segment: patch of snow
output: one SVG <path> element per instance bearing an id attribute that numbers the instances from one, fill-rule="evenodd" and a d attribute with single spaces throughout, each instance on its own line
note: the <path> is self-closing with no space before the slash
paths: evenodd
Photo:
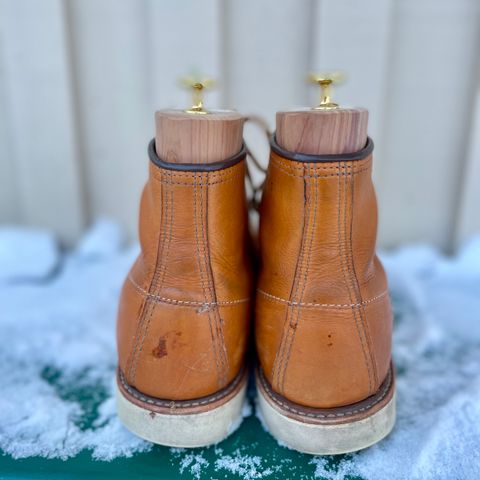
<path id="1" fill-rule="evenodd" d="M 251 415 L 252 413 L 252 408 L 249 400 L 248 397 L 247 398 L 246 397 L 242 406 L 241 417 L 237 418 L 229 425 L 228 430 L 228 435 L 230 435 L 236 431 L 241 425 L 243 421 L 243 419 Z"/>
<path id="2" fill-rule="evenodd" d="M 58 245 L 56 239 L 50 232 L 43 230 L 24 227 L 10 227 L 4 226 L 0 228 L 0 285 L 9 282 L 41 281 L 47 279 L 54 271 L 60 260 L 60 255 Z"/>
<path id="3" fill-rule="evenodd" d="M 203 457 L 203 454 L 199 454 L 187 453 L 182 459 L 180 463 L 180 468 L 179 470 L 182 474 L 187 468 L 193 478 L 199 479 L 201 478 L 202 470 L 203 468 L 207 468 L 209 466 L 209 462 Z"/>
<path id="4" fill-rule="evenodd" d="M 224 470 L 239 476 L 245 480 L 259 479 L 267 477 L 274 473 L 274 469 L 272 467 L 263 465 L 264 461 L 260 456 L 254 456 L 242 454 L 238 448 L 232 455 L 221 455 L 215 462 L 215 470 L 218 471 Z"/>
<path id="5" fill-rule="evenodd" d="M 95 223 L 95 227 L 85 236 L 81 239 L 75 251 L 75 257 L 83 261 L 89 261 L 100 260 L 111 256 L 120 251 L 125 244 L 126 240 L 125 233 L 120 227 L 118 223 L 105 219 L 100 219 Z"/>
<path id="6" fill-rule="evenodd" d="M 309 463 L 315 466 L 314 477 L 323 479 L 324 480 L 342 480 L 348 476 L 355 476 L 357 473 L 354 463 L 348 458 L 342 460 L 338 467 L 336 464 L 332 465 L 331 458 L 327 456 L 321 457 L 317 456 L 312 458 Z"/>
<path id="7" fill-rule="evenodd" d="M 2 380 L 2 395 L 0 401 L 0 449 L 16 458 L 39 456 L 64 459 L 75 455 L 84 449 L 91 449 L 95 458 L 108 460 L 120 456 L 130 456 L 135 452 L 147 450 L 152 446 L 130 434 L 120 423 L 116 415 L 112 383 L 116 364 L 115 323 L 119 291 L 126 274 L 137 253 L 137 248 L 121 249 L 118 241 L 112 241 L 111 230 L 102 223 L 88 231 L 82 242 L 90 252 L 104 251 L 106 242 L 110 244 L 111 249 L 108 255 L 89 255 L 87 262 L 84 247 L 60 258 L 54 241 L 46 233 L 12 229 L 0 231 L 0 249 L 6 259 L 10 255 L 17 272 L 10 268 L 10 278 L 24 277 L 37 280 L 40 276 L 48 276 L 54 267 L 59 271 L 48 281 L 10 282 L 0 287 L 0 337 L 2 341 L 0 352 L 0 376 Z M 84 412 L 84 404 L 98 406 L 98 412 Z M 95 421 L 92 425 L 84 425 L 82 419 L 90 414 Z M 92 391 L 104 393 L 100 399 L 89 398 Z M 21 254 L 15 250 L 15 244 L 21 246 Z M 24 266 L 21 256 L 28 260 Z"/>
<path id="8" fill-rule="evenodd" d="M 115 325 L 118 297 L 123 280 L 138 251 L 138 246 L 125 248 L 122 231 L 114 224 L 103 221 L 93 226 L 74 251 L 61 254 L 53 236 L 45 232 L 11 227 L 0 229 L 0 375 L 2 379 L 2 394 L 0 400 L 0 449 L 15 458 L 35 456 L 66 459 L 88 448 L 96 459 L 111 460 L 151 449 L 152 445 L 132 435 L 118 422 L 113 395 L 114 372 L 116 365 Z M 300 457 L 318 478 L 334 479 L 357 476 L 367 479 L 478 479 L 480 473 L 480 237 L 470 240 L 456 257 L 448 258 L 428 246 L 407 247 L 381 256 L 388 274 L 395 315 L 394 355 L 397 368 L 398 416 L 396 427 L 388 438 L 369 449 L 343 457 Z M 178 463 L 179 470 L 195 478 L 205 477 L 211 469 L 246 479 L 265 478 L 275 474 L 290 477 L 296 466 L 280 446 L 274 456 L 276 463 L 245 448 L 238 449 L 232 454 L 219 446 L 202 450 L 169 449 L 170 459 Z M 242 415 L 251 415 L 251 406 L 247 402 Z"/>
<path id="9" fill-rule="evenodd" d="M 382 479 L 477 479 L 480 474 L 480 240 L 473 240 L 456 258 L 447 258 L 426 247 L 410 247 L 382 257 L 388 273 L 396 315 L 394 335 L 394 356 L 398 373 L 397 380 L 397 422 L 393 433 L 381 443 L 351 456 L 355 474 L 371 480 Z"/>
<path id="10" fill-rule="evenodd" d="M 253 412 L 252 411 L 252 406 L 250 401 L 247 396 L 244 402 L 242 409 L 242 417 L 245 418 L 251 416 Z"/>

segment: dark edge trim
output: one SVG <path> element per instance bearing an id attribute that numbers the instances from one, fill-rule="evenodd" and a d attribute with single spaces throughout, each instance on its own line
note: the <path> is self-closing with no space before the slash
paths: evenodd
<path id="1" fill-rule="evenodd" d="M 222 170 L 233 166 L 240 162 L 246 155 L 246 147 L 243 143 L 241 149 L 237 154 L 230 158 L 220 162 L 194 164 L 190 163 L 175 163 L 167 162 L 159 158 L 156 152 L 155 145 L 155 139 L 152 139 L 148 147 L 148 154 L 151 162 L 160 168 L 177 171 L 183 171 L 206 172 Z"/>
<path id="2" fill-rule="evenodd" d="M 270 138 L 271 150 L 282 157 L 291 160 L 300 162 L 313 163 L 348 161 L 352 161 L 361 160 L 369 156 L 373 152 L 374 146 L 372 139 L 368 136 L 365 147 L 357 152 L 341 154 L 311 155 L 309 154 L 297 153 L 286 150 L 279 146 L 276 140 L 276 135 L 274 132 Z"/>
<path id="3" fill-rule="evenodd" d="M 272 401 L 281 409 L 306 418 L 329 421 L 335 419 L 343 422 L 350 417 L 354 417 L 363 412 L 373 409 L 385 399 L 390 400 L 394 390 L 396 381 L 395 368 L 391 360 L 389 369 L 385 378 L 376 393 L 363 400 L 352 404 L 339 407 L 325 408 L 319 408 L 309 407 L 295 403 L 291 401 L 274 391 L 271 385 L 268 381 L 262 369 L 258 366 L 256 373 L 263 389 Z"/>
<path id="4" fill-rule="evenodd" d="M 190 400 L 172 400 L 156 398 L 145 394 L 139 391 L 127 383 L 123 371 L 119 368 L 117 368 L 117 379 L 126 392 L 141 402 L 148 404 L 171 409 L 185 409 L 204 406 L 222 399 L 226 397 L 231 393 L 243 382 L 246 377 L 248 382 L 248 370 L 244 365 L 231 382 L 220 390 L 210 395 Z"/>

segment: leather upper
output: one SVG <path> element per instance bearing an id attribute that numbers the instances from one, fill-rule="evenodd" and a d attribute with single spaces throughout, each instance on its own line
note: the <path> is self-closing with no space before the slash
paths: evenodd
<path id="1" fill-rule="evenodd" d="M 273 390 L 295 403 L 316 408 L 331 408 L 360 401 L 375 393 L 387 375 L 390 365 L 392 316 L 385 273 L 375 253 L 377 222 L 377 204 L 371 177 L 372 159 L 371 146 L 361 155 L 317 157 L 310 161 L 296 161 L 279 154 L 280 149 L 272 150 L 260 211 L 260 266 L 255 311 L 256 342 L 260 365 Z"/>
<path id="2" fill-rule="evenodd" d="M 151 145 L 150 152 L 151 158 L 148 181 L 142 193 L 139 228 L 141 252 L 130 271 L 122 289 L 117 326 L 119 366 L 127 382 L 141 392 L 154 397 L 175 400 L 187 400 L 212 394 L 230 383 L 243 367 L 250 319 L 250 300 L 252 285 L 250 266 L 247 206 L 244 181 L 245 167 L 244 153 L 235 161 L 221 162 L 209 167 L 193 165 L 172 168 L 157 158 Z"/>

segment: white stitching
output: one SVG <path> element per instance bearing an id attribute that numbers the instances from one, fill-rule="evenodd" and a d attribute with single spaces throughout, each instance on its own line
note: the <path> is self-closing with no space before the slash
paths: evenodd
<path id="1" fill-rule="evenodd" d="M 312 220 L 308 219 L 308 227 L 304 233 L 307 238 L 308 230 L 310 228 L 310 239 L 308 245 L 306 245 L 307 250 L 305 255 L 306 261 L 302 262 L 303 272 L 299 279 L 299 283 L 302 283 L 302 277 L 303 276 L 303 285 L 301 287 L 300 294 L 298 298 L 300 304 L 304 296 L 310 268 L 311 255 L 316 226 L 317 216 L 317 212 L 318 202 L 317 204 L 318 192 L 317 183 L 313 179 L 310 186 L 308 195 L 305 193 L 307 201 L 311 203 L 312 189 L 313 187 L 313 207 Z M 301 310 L 297 307 L 297 312 L 290 321 L 290 328 L 288 332 L 291 337 L 290 341 L 287 345 L 287 353 L 281 378 L 281 388 L 284 392 L 284 387 L 286 375 L 298 326 L 301 319 Z M 308 214 L 309 217 L 312 208 L 310 204 Z M 305 192 L 307 192 L 307 181 L 305 184 Z M 309 165 L 308 171 L 310 171 L 310 167 Z"/>
<path id="2" fill-rule="evenodd" d="M 369 171 L 371 167 L 368 165 L 363 168 L 354 169 L 356 167 L 347 166 L 346 170 L 349 169 L 351 170 L 344 173 L 326 174 L 319 173 L 319 174 L 315 173 L 306 175 L 302 174 L 293 173 L 292 171 L 288 171 L 286 167 L 281 163 L 277 161 L 277 163 L 272 165 L 276 168 L 281 171 L 286 175 L 293 177 L 300 178 L 329 178 L 347 176 L 355 175 L 364 172 Z"/>
<path id="3" fill-rule="evenodd" d="M 168 184 L 179 186 L 188 186 L 193 187 L 194 185 L 201 186 L 209 186 L 233 181 L 244 174 L 243 168 L 234 168 L 243 165 L 239 164 L 226 171 L 218 173 L 210 172 L 193 172 L 192 174 L 175 172 L 173 173 L 175 180 L 171 180 Z M 166 183 L 162 176 L 163 169 L 158 170 L 151 170 L 151 177 L 159 183 Z M 196 180 L 198 175 L 200 178 L 200 184 Z M 177 181 L 177 176 L 180 181 Z M 187 181 L 191 179 L 191 182 Z"/>
<path id="4" fill-rule="evenodd" d="M 291 328 L 292 316 L 296 313 L 293 308 L 288 308 L 283 324 L 281 341 L 274 360 L 272 384 L 274 384 L 280 389 L 282 388 L 281 383 L 281 378 L 284 368 L 285 349 L 288 348 L 288 344 Z M 308 228 L 309 220 L 310 202 L 305 202 L 302 218 L 303 219 L 299 249 L 299 253 L 298 253 L 290 296 L 292 298 L 296 298 L 300 282 L 299 280 L 301 268 L 303 267 L 305 254 L 305 246 L 307 239 L 305 232 Z M 306 182 L 303 180 L 303 189 L 304 195 L 306 198 Z M 307 163 L 302 166 L 304 173 L 307 168 Z"/>
<path id="5" fill-rule="evenodd" d="M 222 177 L 226 177 L 237 174 L 236 170 L 241 170 L 244 164 L 243 160 L 238 163 L 234 165 L 220 170 L 214 171 L 183 171 L 169 170 L 154 164 L 150 164 L 151 170 L 154 174 L 161 173 L 168 170 L 170 174 L 176 177 L 185 177 L 194 180 L 199 176 L 202 178 L 204 177 L 208 177 L 211 179 L 216 179 Z"/>
<path id="6" fill-rule="evenodd" d="M 173 226 L 174 204 L 173 206 L 174 197 L 172 189 L 165 189 L 165 210 L 162 205 L 162 210 L 165 214 L 165 220 L 162 213 L 162 234 L 159 240 L 161 247 L 160 263 L 156 262 L 155 271 L 150 285 L 150 289 L 161 291 L 164 280 L 167 267 L 164 258 L 168 254 L 170 247 Z M 155 306 L 153 301 L 152 304 L 146 305 L 147 309 L 145 313 L 143 325 L 143 336 L 138 350 L 138 343 L 137 346 L 136 359 L 131 372 L 133 382 L 135 381 L 137 369 L 148 333 Z M 148 319 L 145 318 L 148 311 Z M 167 173 L 167 177 L 172 175 Z M 162 197 L 164 189 L 162 187 Z M 147 300 L 152 300 L 148 296 Z M 167 237 L 167 230 L 169 233 Z"/>
<path id="7" fill-rule="evenodd" d="M 376 296 L 371 298 L 372 299 L 365 300 L 359 303 L 339 304 L 312 303 L 304 302 L 297 302 L 288 300 L 271 294 L 264 291 L 260 289 L 257 289 L 257 292 L 264 296 L 268 298 L 279 302 L 284 303 L 290 306 L 307 307 L 327 308 L 350 309 L 354 307 L 358 307 L 374 302 L 388 294 L 388 290 L 387 290 Z"/>
<path id="8" fill-rule="evenodd" d="M 248 298 L 238 299 L 234 300 L 224 301 L 210 302 L 190 301 L 173 299 L 152 294 L 147 291 L 138 285 L 130 274 L 127 278 L 134 288 L 140 293 L 153 300 L 159 303 L 163 303 L 179 305 L 194 306 L 223 306 L 234 305 L 248 302 L 251 300 Z"/>
<path id="9" fill-rule="evenodd" d="M 195 185 L 200 186 L 210 186 L 215 185 L 222 184 L 236 180 L 236 177 L 230 177 L 232 178 L 228 178 L 218 181 L 217 181 L 206 183 L 198 183 Z M 174 182 L 170 182 L 169 185 L 194 187 L 194 183 Z M 153 177 L 156 182 L 163 184 L 168 183 L 158 179 L 155 175 Z"/>
<path id="10" fill-rule="evenodd" d="M 325 164 L 320 164 L 310 163 L 310 168 L 314 170 L 314 172 L 319 171 L 338 171 L 338 163 L 344 162 L 349 167 L 355 169 L 355 167 L 363 168 L 369 164 L 371 160 L 371 154 L 363 159 L 355 162 L 355 165 L 348 161 L 342 160 L 329 162 Z M 295 161 L 287 160 L 279 155 L 274 153 L 271 159 L 272 160 L 286 169 L 291 170 L 296 170 L 300 172 L 304 172 L 304 166 L 303 162 L 299 161 Z M 303 174 L 299 176 L 303 176 Z"/>

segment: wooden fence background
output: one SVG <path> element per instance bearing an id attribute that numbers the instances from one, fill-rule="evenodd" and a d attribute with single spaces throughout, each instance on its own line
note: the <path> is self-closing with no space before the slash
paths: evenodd
<path id="1" fill-rule="evenodd" d="M 335 93 L 342 103 L 365 106 L 370 109 L 370 133 L 376 143 L 375 176 L 380 206 L 380 244 L 388 247 L 411 241 L 428 241 L 448 250 L 480 229 L 480 187 L 479 0 L 35 0 L 0 0 L 0 222 L 38 225 L 54 229 L 66 243 L 73 243 L 90 221 L 101 215 L 116 218 L 135 235 L 139 195 L 146 176 L 146 146 L 154 131 L 153 114 L 156 109 L 186 105 L 188 95 L 177 87 L 177 77 L 196 68 L 218 79 L 219 89 L 206 97 L 210 107 L 233 107 L 241 112 L 263 114 L 272 126 L 276 109 L 312 103 L 315 92 L 304 81 L 307 72 L 330 68 L 346 71 L 350 80 Z M 249 131 L 252 142 L 260 142 L 256 133 Z M 259 153 L 266 154 L 266 146 L 258 144 Z"/>

